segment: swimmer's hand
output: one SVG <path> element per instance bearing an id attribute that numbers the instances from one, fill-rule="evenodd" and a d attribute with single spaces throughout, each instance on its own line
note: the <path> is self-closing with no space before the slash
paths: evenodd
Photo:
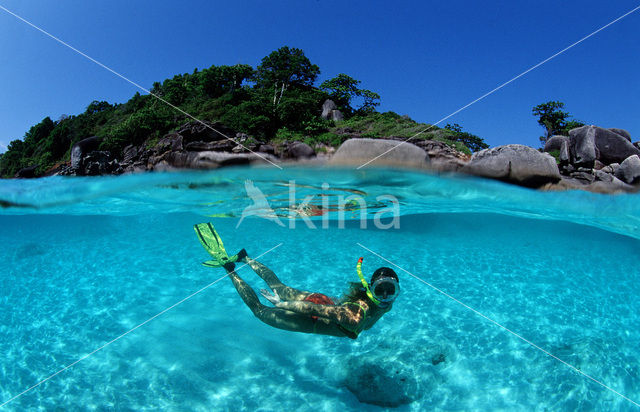
<path id="1" fill-rule="evenodd" d="M 260 291 L 263 296 L 270 302 L 276 306 L 280 303 L 281 303 L 281 300 L 279 296 L 275 290 L 273 294 L 272 294 L 268 291 L 265 289 L 261 289 Z"/>

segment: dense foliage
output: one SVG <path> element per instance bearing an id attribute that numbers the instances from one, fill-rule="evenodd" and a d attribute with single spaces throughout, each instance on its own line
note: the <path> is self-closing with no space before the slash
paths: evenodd
<path id="1" fill-rule="evenodd" d="M 376 93 L 369 90 L 357 88 L 361 82 L 345 74 L 341 73 L 336 77 L 326 81 L 321 84 L 319 88 L 329 93 L 330 98 L 337 104 L 338 109 L 348 116 L 354 114 L 354 109 L 351 105 L 353 99 L 358 98 L 362 98 L 362 103 L 355 113 L 360 114 L 365 114 L 375 112 L 375 107 L 379 105 L 380 96 Z"/>
<path id="2" fill-rule="evenodd" d="M 578 120 L 569 118 L 572 116 L 569 113 L 562 110 L 565 106 L 563 102 L 557 101 L 550 101 L 533 107 L 532 111 L 533 115 L 538 117 L 538 123 L 545 128 L 545 135 L 540 137 L 541 144 L 544 145 L 548 139 L 555 135 L 563 135 L 568 136 L 570 130 L 584 125 L 584 123 Z"/>
<path id="3" fill-rule="evenodd" d="M 483 139 L 477 136 L 467 132 L 463 131 L 461 126 L 456 123 L 452 124 L 446 124 L 445 129 L 453 133 L 450 137 L 451 140 L 461 143 L 473 152 L 485 149 L 489 147 L 489 145 L 485 143 Z"/>
<path id="4" fill-rule="evenodd" d="M 263 141 L 302 140 L 311 143 L 339 144 L 346 136 L 337 132 L 336 127 L 350 127 L 368 136 L 383 137 L 392 135 L 409 136 L 425 126 L 393 113 L 380 114 L 375 111 L 381 97 L 377 93 L 358 87 L 361 82 L 345 74 L 340 74 L 315 88 L 314 84 L 320 72 L 319 66 L 311 63 L 302 50 L 285 46 L 267 55 L 256 69 L 248 65 L 216 66 L 179 75 L 153 84 L 150 95 L 136 94 L 124 104 L 113 104 L 103 101 L 92 101 L 82 114 L 61 117 L 55 121 L 48 117 L 29 129 L 22 140 L 14 140 L 8 146 L 8 150 L 0 158 L 0 176 L 11 177 L 20 169 L 38 164 L 38 175 L 69 159 L 70 149 L 74 143 L 91 136 L 102 137 L 101 149 L 110 151 L 118 157 L 127 145 L 150 144 L 191 119 L 186 113 L 200 120 L 217 121 L 236 131 L 243 132 Z M 333 98 L 345 116 L 344 124 L 337 125 L 320 117 L 322 102 L 328 98 Z M 458 130 L 436 136 L 430 133 L 419 136 L 439 139 L 468 152 Z"/>

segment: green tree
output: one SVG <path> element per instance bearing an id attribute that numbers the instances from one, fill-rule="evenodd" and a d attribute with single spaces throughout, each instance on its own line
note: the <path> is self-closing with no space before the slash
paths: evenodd
<path id="1" fill-rule="evenodd" d="M 275 109 L 283 98 L 285 92 L 291 88 L 309 88 L 312 86 L 320 72 L 319 66 L 311 63 L 302 50 L 297 48 L 291 48 L 284 46 L 263 58 L 261 64 L 257 67 L 256 78 L 256 83 L 259 87 L 270 90 L 273 94 L 273 108 Z"/>
<path id="2" fill-rule="evenodd" d="M 543 146 L 550 137 L 557 134 L 568 135 L 568 130 L 585 124 L 575 119 L 569 120 L 571 115 L 567 112 L 563 111 L 565 104 L 559 101 L 549 101 L 533 107 L 532 111 L 533 115 L 538 117 L 538 123 L 545 128 L 545 135 L 540 137 L 540 140 Z"/>
<path id="3" fill-rule="evenodd" d="M 447 124 L 444 128 L 452 132 L 451 140 L 459 142 L 463 144 L 473 152 L 488 148 L 490 146 L 485 143 L 483 139 L 477 136 L 467 132 L 464 132 L 459 124 L 456 123 L 452 124 Z"/>
<path id="4" fill-rule="evenodd" d="M 320 85 L 320 89 L 326 91 L 342 112 L 348 115 L 355 113 L 353 112 L 367 113 L 375 110 L 375 107 L 379 105 L 380 96 L 376 93 L 369 90 L 359 88 L 358 86 L 361 82 L 343 73 L 339 73 L 336 77 L 325 81 Z M 363 103 L 357 110 L 352 107 L 351 103 L 354 98 L 362 98 Z"/>
<path id="5" fill-rule="evenodd" d="M 560 134 L 568 136 L 570 130 L 581 127 L 585 125 L 586 124 L 578 120 L 573 119 L 568 121 L 567 121 L 565 126 L 561 133 Z"/>
<path id="6" fill-rule="evenodd" d="M 71 141 L 70 131 L 69 127 L 64 120 L 57 125 L 43 142 L 43 148 L 45 152 L 50 153 L 52 160 L 60 159 L 70 149 Z"/>
<path id="7" fill-rule="evenodd" d="M 228 93 L 233 93 L 241 88 L 244 82 L 253 78 L 255 71 L 252 67 L 248 65 L 239 64 L 232 66 L 213 66 L 198 73 L 199 82 L 202 92 L 211 98 L 216 98 Z"/>
<path id="8" fill-rule="evenodd" d="M 170 129 L 172 112 L 163 107 L 156 108 L 148 107 L 131 114 L 123 121 L 108 131 L 104 132 L 105 136 L 100 149 L 104 149 L 117 153 L 121 151 L 127 144 L 141 145 L 147 138 L 159 137 Z"/>
<path id="9" fill-rule="evenodd" d="M 375 112 L 375 108 L 380 104 L 380 95 L 374 92 L 367 90 L 362 90 L 363 104 L 357 110 L 357 112 L 366 114 L 367 113 Z"/>
<path id="10" fill-rule="evenodd" d="M 107 102 L 105 101 L 100 101 L 94 100 L 88 105 L 86 110 L 85 113 L 88 114 L 93 114 L 101 112 L 107 110 L 111 109 L 113 106 Z"/>
<path id="11" fill-rule="evenodd" d="M 14 140 L 9 143 L 6 151 L 0 160 L 0 175 L 3 177 L 13 177 L 17 171 L 24 167 L 23 164 L 23 153 L 25 146 L 24 142 L 20 140 Z"/>

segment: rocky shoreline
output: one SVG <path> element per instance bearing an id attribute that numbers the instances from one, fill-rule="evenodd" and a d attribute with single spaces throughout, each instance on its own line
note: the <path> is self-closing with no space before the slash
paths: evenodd
<path id="1" fill-rule="evenodd" d="M 142 146 L 125 146 L 121 158 L 116 158 L 109 152 L 99 150 L 100 138 L 90 137 L 72 146 L 70 163 L 61 165 L 49 171 L 46 175 L 89 176 L 183 169 L 211 169 L 233 165 L 274 164 L 310 164 L 332 166 L 359 166 L 366 162 L 371 166 L 387 166 L 419 169 L 439 173 L 453 172 L 489 178 L 525 187 L 544 190 L 585 190 L 601 193 L 636 192 L 640 186 L 640 142 L 632 143 L 629 133 L 621 129 L 606 129 L 595 126 L 584 126 L 570 131 L 569 136 L 552 136 L 541 151 L 523 145 L 513 144 L 482 150 L 470 156 L 460 152 L 439 141 L 417 139 L 404 143 L 405 138 L 393 137 L 382 139 L 363 138 L 347 129 L 342 131 L 345 141 L 337 148 L 324 145 L 310 146 L 299 141 L 275 143 L 261 142 L 243 133 L 237 133 L 217 123 L 190 122 L 156 141 L 147 141 Z M 33 177 L 35 167 L 20 170 L 15 177 Z"/>

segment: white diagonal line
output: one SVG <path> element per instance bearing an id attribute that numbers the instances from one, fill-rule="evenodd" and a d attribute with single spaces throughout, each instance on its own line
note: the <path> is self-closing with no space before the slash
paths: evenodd
<path id="1" fill-rule="evenodd" d="M 29 21 L 0 5 L 0 9 L 15 17 L 28 25 L 44 34 L 59 43 L 70 49 L 122 79 L 150 95 L 184 115 L 194 120 L 209 129 L 219 134 L 228 140 L 243 147 L 245 149 L 266 161 L 281 170 L 283 168 L 258 153 L 253 151 L 232 138 L 219 131 L 197 118 L 167 101 L 161 97 L 153 93 L 148 89 L 133 81 L 102 63 L 84 53 Z"/>
<path id="2" fill-rule="evenodd" d="M 499 327 L 521 340 L 567 366 L 576 372 L 605 388 L 626 400 L 630 402 L 636 406 L 640 407 L 640 404 L 636 402 L 582 371 L 544 349 L 494 320 L 485 315 L 431 284 L 425 281 L 416 275 L 410 272 L 359 243 L 357 245 L 383 260 L 392 265 L 416 279 L 430 287 L 439 293 L 445 296 Z"/>
<path id="3" fill-rule="evenodd" d="M 139 328 L 165 313 L 189 299 L 229 276 L 229 274 L 226 274 L 179 301 L 141 323 L 89 353 L 54 373 L 4 402 L 0 405 L 0 409 L 14 400 L 39 386 L 78 363 L 94 354 Z M 269 253 L 283 244 L 280 243 L 255 258 L 255 260 Z M 246 263 L 241 266 L 238 269 L 244 268 L 247 264 Z"/>
<path id="4" fill-rule="evenodd" d="M 531 67 L 504 83 L 446 116 L 431 125 L 425 129 L 417 133 L 393 147 L 363 164 L 356 168 L 360 169 L 381 157 L 417 136 L 428 131 L 445 120 L 464 110 L 477 102 L 482 100 L 497 91 L 523 76 L 579 44 L 629 15 L 640 9 L 640 5 L 622 15 L 570 45 L 549 57 Z"/>

